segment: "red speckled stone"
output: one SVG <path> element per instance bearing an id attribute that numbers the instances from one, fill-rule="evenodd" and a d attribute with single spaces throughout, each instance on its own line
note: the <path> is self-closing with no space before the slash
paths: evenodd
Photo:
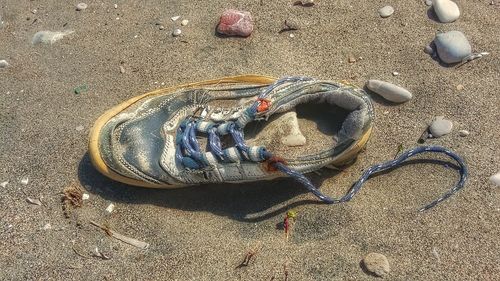
<path id="1" fill-rule="evenodd" d="M 221 15 L 219 23 L 217 27 L 217 31 L 218 33 L 230 36 L 239 36 L 246 37 L 250 35 L 253 31 L 253 21 L 249 12 L 244 11 L 240 11 L 232 9 L 228 9 Z"/>

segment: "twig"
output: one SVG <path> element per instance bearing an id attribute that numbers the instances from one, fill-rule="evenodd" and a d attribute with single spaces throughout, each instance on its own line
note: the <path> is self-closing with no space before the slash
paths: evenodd
<path id="1" fill-rule="evenodd" d="M 133 238 L 128 237 L 116 232 L 105 226 L 99 224 L 93 221 L 90 221 L 91 224 L 95 226 L 100 228 L 106 232 L 106 234 L 114 238 L 123 242 L 141 249 L 147 249 L 149 246 L 149 244 L 145 242 L 140 241 Z"/>
<path id="2" fill-rule="evenodd" d="M 244 260 L 235 268 L 240 268 L 246 266 L 248 266 L 252 258 L 257 254 L 260 249 L 260 242 L 258 242 L 258 244 L 253 248 L 248 251 L 244 258 Z"/>

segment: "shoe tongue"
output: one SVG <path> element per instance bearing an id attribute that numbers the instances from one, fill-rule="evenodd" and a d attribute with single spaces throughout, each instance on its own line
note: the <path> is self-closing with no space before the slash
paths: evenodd
<path id="1" fill-rule="evenodd" d="M 306 139 L 300 130 L 296 112 L 292 110 L 285 113 L 273 115 L 268 121 L 266 121 L 263 127 L 259 128 L 257 132 L 252 132 L 252 129 L 248 130 L 249 134 L 246 136 L 249 137 L 248 144 L 253 146 L 254 145 L 269 147 L 272 143 L 276 143 L 277 139 L 281 145 L 291 147 L 305 145 Z"/>

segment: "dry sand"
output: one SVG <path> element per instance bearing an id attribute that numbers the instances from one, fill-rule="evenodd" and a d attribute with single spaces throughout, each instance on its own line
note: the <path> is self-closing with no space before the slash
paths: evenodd
<path id="1" fill-rule="evenodd" d="M 283 265 L 287 263 L 288 280 L 374 280 L 360 268 L 360 259 L 370 251 L 387 255 L 392 270 L 386 280 L 500 280 L 500 192 L 488 182 L 488 177 L 499 170 L 500 40 L 500 4 L 490 6 L 490 1 L 457 1 L 463 14 L 455 24 L 441 24 L 429 19 L 424 1 L 323 1 L 311 8 L 293 7 L 289 1 L 117 1 L 118 9 L 113 9 L 114 2 L 88 1 L 88 10 L 75 12 L 75 2 L 54 0 L 40 1 L 1 0 L 0 11 L 4 24 L 0 31 L 0 59 L 6 59 L 12 66 L 0 71 L 0 182 L 9 181 L 8 185 L 0 190 L 0 280 L 284 280 Z M 327 79 L 349 80 L 361 86 L 369 79 L 388 80 L 413 91 L 414 99 L 403 105 L 391 106 L 374 96 L 377 117 L 372 139 L 355 164 L 340 174 L 328 172 L 311 178 L 328 194 L 342 194 L 369 165 L 391 159 L 401 142 L 406 148 L 413 147 L 428 122 L 440 114 L 454 121 L 454 132 L 430 143 L 448 147 L 465 157 L 470 169 L 470 178 L 464 189 L 447 201 L 426 213 L 418 213 L 417 209 L 451 187 L 458 178 L 456 171 L 431 163 L 405 166 L 390 173 L 372 178 L 351 202 L 335 206 L 316 204 L 316 199 L 290 180 L 266 183 L 208 186 L 170 191 L 141 189 L 122 185 L 104 178 L 92 168 L 86 155 L 88 131 L 95 119 L 107 109 L 123 100 L 158 87 L 245 73 L 253 73 L 277 76 L 298 74 Z M 491 55 L 456 69 L 442 66 L 422 51 L 438 29 L 464 31 L 476 51 L 489 51 Z M 216 37 L 214 30 L 218 17 L 226 7 L 250 10 L 256 22 L 256 31 L 247 39 Z M 65 219 L 58 194 L 73 181 L 82 185 L 90 195 L 84 206 Z M 150 243 L 150 249 L 141 250 L 107 237 L 104 232 L 89 224 L 90 220 L 108 224 L 113 230 Z M 76 32 L 51 45 L 31 45 L 31 37 L 40 30 L 72 30 Z M 288 209 L 295 209 L 299 215 L 289 242 L 277 227 Z M 301 28 L 292 39 L 287 33 L 277 34 L 287 17 L 300 22 Z M 181 21 L 171 22 L 170 17 L 177 15 L 190 20 L 179 39 L 169 34 Z M 261 248 L 249 266 L 237 269 L 248 250 L 260 243 Z M 71 248 L 90 256 L 96 247 L 110 256 L 110 260 L 80 257 Z M 397 10 L 390 18 L 380 19 L 376 10 L 389 3 Z M 43 206 L 31 205 L 25 201 L 26 196 L 42 199 Z M 88 85 L 88 92 L 75 95 L 72 89 L 83 84 Z M 107 217 L 104 210 L 111 201 L 117 206 L 114 213 Z M 364 59 L 351 64 L 346 61 L 350 54 Z M 472 133 L 465 138 L 458 135 L 460 128 Z M 29 176 L 29 183 L 23 186 L 19 180 Z M 155 23 L 160 21 L 166 28 L 162 31 Z M 42 230 L 48 222 L 52 229 Z M 75 130 L 83 124 L 84 131 Z M 120 65 L 127 71 L 122 75 Z"/>

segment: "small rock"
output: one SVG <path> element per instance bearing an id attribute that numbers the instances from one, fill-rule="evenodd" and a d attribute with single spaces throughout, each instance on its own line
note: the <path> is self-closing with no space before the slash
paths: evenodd
<path id="1" fill-rule="evenodd" d="M 48 230 L 52 229 L 52 227 L 50 223 L 45 224 L 42 228 L 44 230 Z"/>
<path id="2" fill-rule="evenodd" d="M 159 28 L 159 30 L 163 30 L 166 28 L 162 25 L 160 25 Z"/>
<path id="3" fill-rule="evenodd" d="M 356 58 L 352 55 L 350 54 L 348 57 L 348 62 L 351 63 L 355 63 L 356 62 Z"/>
<path id="4" fill-rule="evenodd" d="M 181 26 L 186 26 L 189 22 L 189 20 L 185 19 L 181 21 Z"/>
<path id="5" fill-rule="evenodd" d="M 407 102 L 412 98 L 412 94 L 407 90 L 403 88 L 387 82 L 376 80 L 369 80 L 366 85 L 368 89 L 378 94 L 384 98 L 392 102 L 399 103 Z"/>
<path id="6" fill-rule="evenodd" d="M 87 9 L 88 5 L 87 4 L 82 2 L 82 3 L 77 4 L 76 6 L 76 10 L 78 11 L 82 11 L 86 9 Z"/>
<path id="7" fill-rule="evenodd" d="M 84 193 L 82 195 L 82 200 L 88 200 L 90 196 L 88 195 L 90 194 Z"/>
<path id="8" fill-rule="evenodd" d="M 443 33 L 438 33 L 435 38 L 434 41 L 439 58 L 444 62 L 449 64 L 461 62 L 465 58 L 471 55 L 472 51 L 471 45 L 463 33 L 459 31 L 451 31 Z"/>
<path id="9" fill-rule="evenodd" d="M 458 91 L 462 91 L 464 88 L 465 87 L 461 84 L 460 84 L 456 86 L 456 88 Z"/>
<path id="10" fill-rule="evenodd" d="M 489 178 L 490 182 L 494 184 L 494 185 L 498 187 L 499 185 L 500 187 L 500 170 L 499 172 L 493 175 Z"/>
<path id="11" fill-rule="evenodd" d="M 114 211 L 115 207 L 115 206 L 112 202 L 111 205 L 110 203 L 106 209 L 105 208 L 106 212 L 108 212 L 110 214 Z"/>
<path id="12" fill-rule="evenodd" d="M 432 6 L 433 2 L 432 4 L 432 0 L 425 0 L 425 4 L 428 6 Z"/>
<path id="13" fill-rule="evenodd" d="M 0 183 L 0 187 L 5 188 L 6 188 L 9 182 L 10 181 L 5 181 Z"/>
<path id="14" fill-rule="evenodd" d="M 426 54 L 433 55 L 434 53 L 434 49 L 429 45 L 427 45 L 424 49 L 424 51 Z"/>
<path id="15" fill-rule="evenodd" d="M 31 14 L 36 14 L 37 13 L 37 9 L 33 9 L 31 12 L 33 13 Z"/>
<path id="16" fill-rule="evenodd" d="M 363 258 L 363 263 L 367 270 L 372 273 L 380 277 L 384 277 L 386 275 L 390 272 L 390 267 L 389 263 L 387 259 L 384 255 L 377 253 L 370 253 Z"/>
<path id="17" fill-rule="evenodd" d="M 459 136 L 464 137 L 468 136 L 470 134 L 469 131 L 465 130 L 460 130 L 459 132 Z"/>
<path id="18" fill-rule="evenodd" d="M 314 0 L 297 0 L 299 1 L 295 1 L 293 5 L 296 6 L 311 7 L 315 5 Z"/>
<path id="19" fill-rule="evenodd" d="M 395 76 L 399 76 L 399 72 L 392 72 L 392 75 Z"/>
<path id="20" fill-rule="evenodd" d="M 179 16 L 174 16 L 170 18 L 172 19 L 170 20 L 175 21 L 177 20 L 181 17 Z"/>
<path id="21" fill-rule="evenodd" d="M 51 31 L 40 31 L 35 34 L 32 39 L 32 44 L 37 44 L 41 43 L 48 44 L 52 44 L 59 40 L 60 40 L 65 36 L 70 34 L 74 32 L 74 31 L 55 32 Z"/>
<path id="22" fill-rule="evenodd" d="M 0 68 L 5 68 L 9 66 L 10 66 L 8 62 L 5 60 L 0 60 Z"/>
<path id="23" fill-rule="evenodd" d="M 434 138 L 438 138 L 450 133 L 452 131 L 453 125 L 453 123 L 449 120 L 443 118 L 445 117 L 439 116 L 441 117 L 436 117 L 436 119 L 431 123 L 429 127 L 429 131 L 432 135 Z"/>
<path id="24" fill-rule="evenodd" d="M 232 9 L 229 9 L 224 11 L 220 18 L 219 23 L 216 28 L 217 32 L 224 35 L 233 36 L 239 36 L 246 37 L 250 35 L 253 31 L 253 21 L 250 13 L 246 11 L 240 11 Z"/>
<path id="25" fill-rule="evenodd" d="M 390 16 L 394 13 L 394 8 L 391 6 L 387 6 L 380 8 L 378 12 L 379 14 L 382 18 L 386 18 Z"/>
<path id="26" fill-rule="evenodd" d="M 83 125 L 79 125 L 81 126 L 77 126 L 75 129 L 78 131 L 80 131 L 84 130 L 84 126 Z"/>
<path id="27" fill-rule="evenodd" d="M 29 197 L 27 197 L 26 200 L 28 203 L 40 206 L 42 205 L 42 203 L 40 199 L 33 199 Z"/>
<path id="28" fill-rule="evenodd" d="M 119 68 L 121 74 L 124 74 L 125 72 L 125 68 L 124 67 L 120 65 Z"/>
<path id="29" fill-rule="evenodd" d="M 289 36 L 290 38 L 294 38 L 295 36 L 292 32 Z"/>
<path id="30" fill-rule="evenodd" d="M 118 7 L 118 5 L 116 4 L 114 4 L 114 9 L 117 9 Z"/>
<path id="31" fill-rule="evenodd" d="M 27 185 L 29 182 L 29 178 L 27 177 L 25 177 L 21 179 L 20 183 L 24 185 Z"/>
<path id="32" fill-rule="evenodd" d="M 460 11 L 456 3 L 450 0 L 434 0 L 432 4 L 435 13 L 439 19 L 441 23 L 449 23 L 454 21 L 458 19 L 460 15 Z"/>
<path id="33" fill-rule="evenodd" d="M 172 33 L 173 36 L 176 37 L 180 35 L 181 35 L 182 31 L 179 29 L 175 29 Z"/>

